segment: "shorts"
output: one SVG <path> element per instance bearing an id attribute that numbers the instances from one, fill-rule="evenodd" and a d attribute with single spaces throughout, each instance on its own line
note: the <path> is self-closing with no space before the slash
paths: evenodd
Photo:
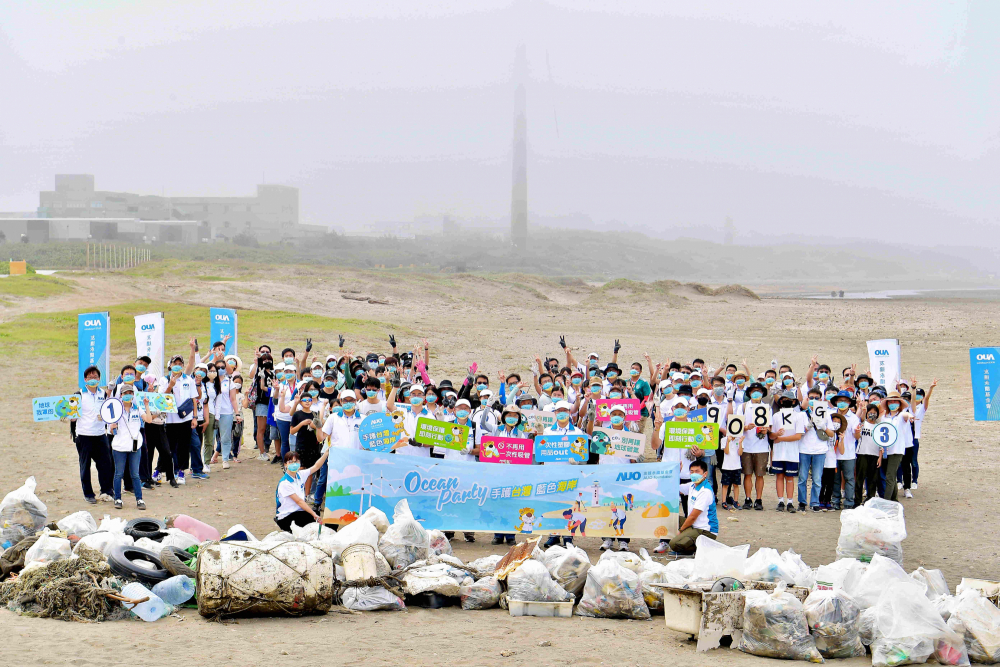
<path id="1" fill-rule="evenodd" d="M 787 477 L 794 477 L 798 475 L 799 467 L 799 462 L 779 461 L 772 461 L 772 469 L 775 475 L 783 475 Z"/>
<path id="2" fill-rule="evenodd" d="M 739 486 L 741 483 L 741 470 L 730 470 L 722 469 L 721 484 L 724 486 Z"/>
<path id="3" fill-rule="evenodd" d="M 749 475 L 753 474 L 759 477 L 764 477 L 766 474 L 767 463 L 769 452 L 751 453 L 745 453 L 741 454 L 742 470 L 743 475 Z"/>
<path id="4" fill-rule="evenodd" d="M 267 415 L 269 406 L 266 404 L 259 404 L 255 404 L 254 411 L 255 417 L 266 417 Z"/>

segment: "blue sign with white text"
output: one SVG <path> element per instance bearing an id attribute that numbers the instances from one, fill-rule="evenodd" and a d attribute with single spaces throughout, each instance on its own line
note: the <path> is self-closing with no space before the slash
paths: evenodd
<path id="1" fill-rule="evenodd" d="M 974 404 L 974 420 L 979 421 L 1000 421 L 1000 402 L 994 400 L 997 386 L 1000 385 L 1000 347 L 970 348 L 970 358 L 971 380 Z"/>
<path id="2" fill-rule="evenodd" d="M 106 385 L 109 379 L 110 320 L 108 312 L 78 314 L 78 386 L 83 388 L 85 384 L 84 371 L 90 366 L 96 366 L 101 372 L 101 385 Z"/>
<path id="3" fill-rule="evenodd" d="M 539 463 L 556 462 L 566 462 L 575 461 L 584 464 L 588 459 L 590 443 L 590 437 L 585 432 L 573 435 L 552 435 L 536 436 L 534 446 L 534 460 Z"/>
<path id="4" fill-rule="evenodd" d="M 224 340 L 226 345 L 225 352 L 226 355 L 234 355 L 238 354 L 237 349 L 238 328 L 237 313 L 235 309 L 221 308 L 213 308 L 210 308 L 210 318 L 211 322 L 210 337 L 212 343 Z"/>

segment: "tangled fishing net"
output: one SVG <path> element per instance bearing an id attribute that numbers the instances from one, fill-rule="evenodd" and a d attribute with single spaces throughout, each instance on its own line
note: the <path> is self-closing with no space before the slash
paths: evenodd
<path id="1" fill-rule="evenodd" d="M 30 568 L 15 579 L 0 584 L 0 604 L 21 615 L 81 622 L 95 622 L 119 620 L 129 618 L 131 614 L 120 602 L 123 582 L 113 575 L 102 552 L 82 546 L 78 551 L 78 558 L 59 560 L 42 566 Z"/>

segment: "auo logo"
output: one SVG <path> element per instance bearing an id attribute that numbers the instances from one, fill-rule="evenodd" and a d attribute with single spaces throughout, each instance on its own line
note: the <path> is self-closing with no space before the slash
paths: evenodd
<path id="1" fill-rule="evenodd" d="M 84 326 L 89 327 L 102 327 L 102 321 L 98 320 L 84 320 Z"/>
<path id="2" fill-rule="evenodd" d="M 988 354 L 978 354 L 976 358 L 978 362 L 979 361 L 994 361 L 995 359 L 993 353 Z"/>
<path id="3" fill-rule="evenodd" d="M 154 324 L 144 324 L 140 327 L 142 331 L 154 330 L 156 329 L 156 325 Z"/>
<path id="4" fill-rule="evenodd" d="M 876 355 L 874 356 L 888 356 L 889 354 L 888 350 L 875 350 L 874 354 Z"/>
<path id="5" fill-rule="evenodd" d="M 620 472 L 615 480 L 619 482 L 622 481 L 641 480 L 641 472 Z"/>
<path id="6" fill-rule="evenodd" d="M 229 322 L 230 320 L 229 316 L 224 314 L 218 314 L 215 316 L 215 320 L 221 322 Z"/>

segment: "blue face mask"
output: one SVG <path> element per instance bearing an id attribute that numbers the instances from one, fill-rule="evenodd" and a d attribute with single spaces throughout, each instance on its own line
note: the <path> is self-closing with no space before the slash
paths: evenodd
<path id="1" fill-rule="evenodd" d="M 314 378 L 318 379 L 322 377 L 323 373 L 324 372 L 320 369 L 313 369 L 311 373 Z"/>
<path id="2" fill-rule="evenodd" d="M 512 427 L 518 424 L 519 420 L 518 416 L 509 416 L 504 418 L 505 424 Z"/>
<path id="3" fill-rule="evenodd" d="M 221 368 L 217 370 L 219 378 L 220 377 L 226 377 L 228 373 L 226 369 L 225 368 Z M 294 378 L 294 374 L 290 374 L 290 378 Z"/>
<path id="4" fill-rule="evenodd" d="M 817 402 L 817 400 L 815 399 L 810 399 L 809 398 L 808 403 L 810 407 L 815 407 L 815 405 Z"/>
<path id="5" fill-rule="evenodd" d="M 125 405 L 129 405 L 133 402 L 134 394 L 130 393 L 127 393 L 122 395 L 122 400 Z"/>
<path id="6" fill-rule="evenodd" d="M 683 375 L 683 379 L 687 382 L 690 378 L 691 377 L 689 373 L 684 373 Z"/>
<path id="7" fill-rule="evenodd" d="M 342 404 L 343 410 L 347 412 L 353 411 L 355 409 L 356 403 L 354 402 L 350 402 L 350 401 Z"/>
<path id="8" fill-rule="evenodd" d="M 785 378 L 787 379 L 783 380 L 783 385 L 787 387 L 788 387 L 792 386 L 793 382 L 793 380 L 789 378 Z"/>
<path id="9" fill-rule="evenodd" d="M 607 373 L 607 378 L 610 382 L 611 381 L 618 377 L 618 373 L 613 371 Z"/>
<path id="10" fill-rule="evenodd" d="M 849 406 L 849 402 L 842 401 L 838 401 L 837 403 L 837 407 L 842 410 L 848 408 Z"/>
<path id="11" fill-rule="evenodd" d="M 755 399 L 756 400 L 762 398 L 763 394 L 760 392 L 755 391 L 751 393 L 751 399 Z"/>
<path id="12" fill-rule="evenodd" d="M 549 382 L 545 383 L 541 385 L 543 391 L 547 392 L 551 391 L 553 387 L 553 383 Z"/>
<path id="13" fill-rule="evenodd" d="M 87 379 L 85 382 L 86 386 L 90 387 L 94 387 L 98 386 L 100 380 L 96 379 Z"/>
<path id="14" fill-rule="evenodd" d="M 416 406 L 420 405 L 423 401 L 423 398 L 419 396 L 412 396 L 408 399 L 412 405 Z"/>
<path id="15" fill-rule="evenodd" d="M 137 372 L 141 373 L 141 372 L 145 371 L 147 367 L 145 365 L 141 364 L 136 364 L 135 367 Z"/>
<path id="16" fill-rule="evenodd" d="M 328 389 L 332 389 L 335 385 L 336 384 L 334 381 L 330 380 L 326 380 L 325 382 L 324 380 L 324 388 Z"/>
<path id="17" fill-rule="evenodd" d="M 368 367 L 373 370 L 377 368 L 378 364 L 376 361 L 371 361 L 373 362 L 368 362 Z"/>
<path id="18" fill-rule="evenodd" d="M 625 417 L 620 415 L 614 415 L 610 417 L 610 422 L 614 425 L 619 425 L 625 422 Z"/>
<path id="19" fill-rule="evenodd" d="M 336 367 L 336 362 L 334 361 L 329 361 L 327 364 L 327 368 L 332 369 Z"/>
<path id="20" fill-rule="evenodd" d="M 765 384 L 770 387 L 774 384 L 775 380 L 776 379 L 772 378 L 769 377 L 765 379 Z"/>
<path id="21" fill-rule="evenodd" d="M 630 376 L 634 378 L 638 376 L 640 373 L 640 371 L 635 369 L 631 369 L 630 372 Z"/>
<path id="22" fill-rule="evenodd" d="M 825 380 L 830 376 L 826 373 L 819 373 L 818 375 L 818 379 L 821 380 Z"/>
<path id="23" fill-rule="evenodd" d="M 692 389 L 696 389 L 700 387 L 702 383 L 701 380 L 691 380 L 690 382 Z"/>
<path id="24" fill-rule="evenodd" d="M 343 415 L 343 407 L 339 405 L 337 405 L 333 407 L 333 412 L 337 414 L 338 415 Z"/>
<path id="25" fill-rule="evenodd" d="M 725 376 L 726 381 L 731 381 L 733 377 L 733 374 L 731 373 L 727 373 Z"/>
<path id="26" fill-rule="evenodd" d="M 869 385 L 870 384 L 866 381 L 863 381 L 859 382 L 859 387 L 862 389 L 866 389 Z"/>
<path id="27" fill-rule="evenodd" d="M 488 385 L 486 384 L 481 383 L 476 386 L 478 391 L 480 392 L 485 391 L 488 389 Z"/>
<path id="28" fill-rule="evenodd" d="M 595 369 L 590 369 L 589 372 L 589 376 L 591 377 L 595 377 L 597 374 L 597 370 Z"/>
<path id="29" fill-rule="evenodd" d="M 569 412 L 564 411 L 556 412 L 556 418 L 558 422 L 564 422 L 568 421 L 569 417 Z"/>
<path id="30" fill-rule="evenodd" d="M 669 395 L 673 393 L 674 389 L 672 385 L 669 385 L 663 389 L 662 393 L 665 395 Z"/>
<path id="31" fill-rule="evenodd" d="M 130 383 L 134 382 L 135 378 L 135 374 L 124 374 L 123 377 L 123 381 L 126 383 Z M 204 373 L 201 373 L 203 374 L 199 377 L 204 377 Z"/>
<path id="32" fill-rule="evenodd" d="M 745 383 L 746 381 L 742 378 L 738 378 L 740 379 L 735 380 L 735 384 L 739 387 L 742 387 Z"/>
<path id="33" fill-rule="evenodd" d="M 309 390 L 308 394 L 314 398 L 318 397 L 319 393 L 319 390 L 318 390 L 312 389 L 314 390 Z"/>
<path id="34" fill-rule="evenodd" d="M 300 469 L 300 463 L 296 461 L 292 461 L 286 465 L 286 470 L 291 473 L 297 473 Z"/>
<path id="35" fill-rule="evenodd" d="M 436 403 L 438 397 L 432 394 L 433 395 L 427 395 L 426 398 L 427 403 L 431 404 Z"/>
<path id="36" fill-rule="evenodd" d="M 183 370 L 183 366 L 181 365 L 172 365 L 171 367 L 171 371 L 175 373 L 179 373 Z"/>
<path id="37" fill-rule="evenodd" d="M 469 415 L 470 414 L 468 410 L 460 410 L 456 411 L 456 414 L 457 418 L 462 419 L 466 419 Z"/>
<path id="38" fill-rule="evenodd" d="M 691 473 L 691 481 L 696 485 L 701 483 L 705 478 L 703 475 L 696 473 Z"/>
<path id="39" fill-rule="evenodd" d="M 717 387 L 713 390 L 716 396 L 720 396 L 724 395 L 725 391 L 725 388 L 720 386 L 721 387 Z"/>
<path id="40" fill-rule="evenodd" d="M 673 409 L 673 415 L 676 417 L 683 417 L 687 412 L 688 411 L 684 408 L 682 407 L 678 407 Z"/>
<path id="41" fill-rule="evenodd" d="M 203 371 L 199 370 L 195 372 L 195 376 L 202 379 L 206 377 L 206 373 Z M 132 378 L 128 377 L 130 376 L 126 376 L 125 379 L 126 382 L 131 382 Z"/>
<path id="42" fill-rule="evenodd" d="M 368 389 L 365 393 L 369 398 L 377 396 L 378 392 L 377 390 Z"/>
<path id="43" fill-rule="evenodd" d="M 570 382 L 574 385 L 580 385 L 582 382 L 582 378 L 580 377 L 573 377 Z"/>
<path id="44" fill-rule="evenodd" d="M 294 364 L 295 362 L 294 357 L 288 357 L 283 359 L 286 364 L 289 363 Z"/>
<path id="45" fill-rule="evenodd" d="M 888 407 L 890 411 L 895 411 L 899 409 L 900 405 L 899 403 L 888 403 Z"/>
<path id="46" fill-rule="evenodd" d="M 591 387 L 591 392 L 594 394 L 599 394 L 601 391 L 601 386 L 597 385 L 595 385 Z"/>
<path id="47" fill-rule="evenodd" d="M 610 392 L 609 394 L 609 398 L 612 399 L 620 399 L 622 396 L 621 392 Z"/>

